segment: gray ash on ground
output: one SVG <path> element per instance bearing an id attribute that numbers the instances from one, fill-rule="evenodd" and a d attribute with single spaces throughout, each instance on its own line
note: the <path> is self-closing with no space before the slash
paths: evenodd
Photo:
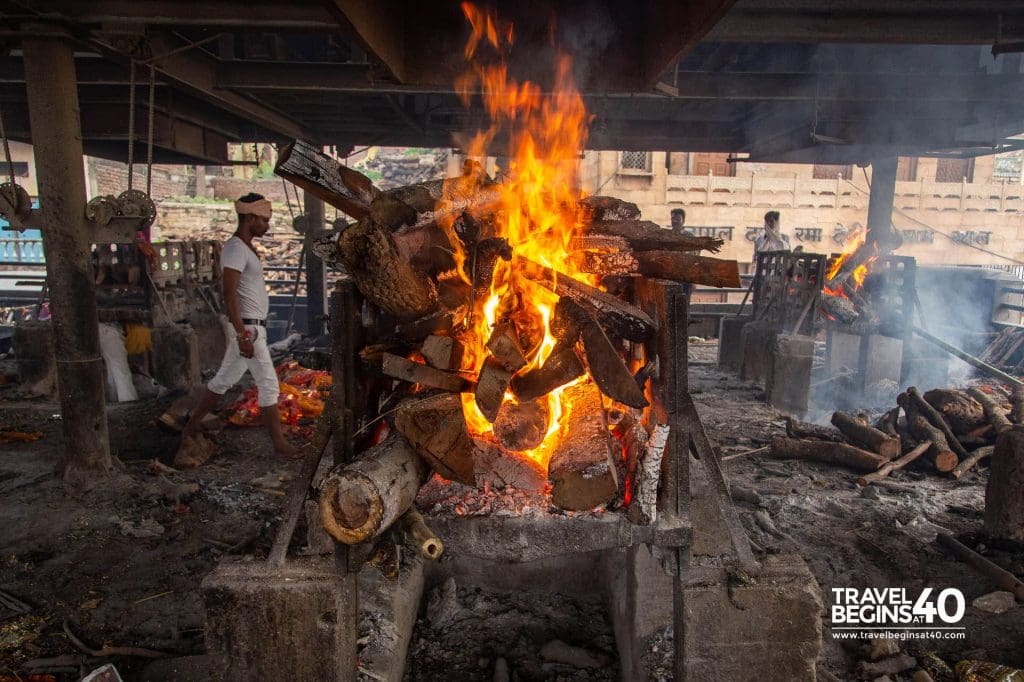
<path id="1" fill-rule="evenodd" d="M 523 682 L 544 681 L 612 681 L 620 679 L 613 633 L 602 600 L 582 601 L 563 596 L 520 592 L 498 592 L 460 585 L 450 579 L 426 595 L 424 613 L 415 625 L 405 676 L 407 682 L 445 680 L 519 680 Z"/>

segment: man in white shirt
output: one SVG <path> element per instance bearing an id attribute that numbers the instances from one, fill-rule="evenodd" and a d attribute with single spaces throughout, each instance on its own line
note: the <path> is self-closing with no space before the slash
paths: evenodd
<path id="1" fill-rule="evenodd" d="M 202 419 L 231 387 L 239 381 L 248 368 L 258 389 L 258 403 L 263 424 L 268 428 L 276 454 L 287 457 L 299 456 L 301 452 L 284 439 L 278 406 L 279 387 L 277 375 L 267 346 L 266 321 L 269 310 L 269 300 L 261 262 L 253 247 L 252 240 L 266 235 L 272 211 L 270 202 L 259 194 L 251 193 L 234 202 L 238 218 L 238 228 L 232 237 L 226 241 L 221 250 L 222 285 L 226 316 L 222 321 L 227 341 L 225 354 L 216 376 L 210 381 L 202 398 L 191 414 L 184 431 L 187 436 L 198 433 Z"/>

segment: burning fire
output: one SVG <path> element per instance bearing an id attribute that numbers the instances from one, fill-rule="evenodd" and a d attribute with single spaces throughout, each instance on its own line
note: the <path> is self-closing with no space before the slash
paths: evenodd
<path id="1" fill-rule="evenodd" d="M 867 233 L 865 229 L 859 228 L 847 238 L 841 253 L 830 266 L 826 276 L 826 283 L 823 291 L 828 295 L 844 298 L 850 298 L 844 289 L 844 285 L 848 284 L 854 291 L 859 290 L 862 286 L 871 266 L 879 257 L 877 245 L 873 245 L 871 253 L 860 264 L 856 264 L 852 271 L 847 277 L 843 274 L 849 269 L 851 261 L 855 254 L 859 254 L 861 247 L 865 244 Z"/>
<path id="2" fill-rule="evenodd" d="M 489 353 L 485 346 L 497 321 L 512 320 L 521 338 L 531 339 L 534 347 L 526 349 L 529 363 L 521 372 L 543 365 L 556 343 L 549 326 L 559 296 L 526 279 L 513 263 L 521 256 L 596 286 L 598 278 L 579 271 L 569 259 L 569 242 L 581 230 L 576 208 L 581 195 L 578 186 L 578 158 L 585 145 L 590 117 L 574 84 L 569 56 L 561 55 L 556 59 L 553 91 L 544 93 L 536 83 L 519 81 L 510 76 L 505 58 L 515 41 L 513 25 L 466 1 L 461 8 L 473 31 L 464 49 L 470 69 L 456 81 L 456 88 L 466 106 L 478 89 L 491 120 L 489 129 L 477 133 L 467 149 L 470 158 L 487 158 L 489 147 L 500 132 L 508 137 L 509 167 L 500 169 L 505 178 L 495 189 L 499 197 L 497 233 L 480 237 L 504 237 L 512 247 L 513 261 L 498 260 L 486 301 L 474 303 L 470 327 L 462 337 L 466 350 L 463 369 L 478 373 Z M 542 445 L 523 453 L 546 468 L 557 432 L 572 408 L 564 393 L 571 383 L 546 395 L 551 419 Z M 493 426 L 477 407 L 473 394 L 461 395 L 468 427 L 474 435 L 493 434 Z M 451 224 L 444 226 L 457 250 L 455 257 L 461 277 L 472 286 L 472 274 L 466 271 L 467 258 Z M 463 195 L 466 183 L 479 183 L 480 174 L 469 173 L 446 182 L 445 197 Z M 505 400 L 516 401 L 514 394 L 506 391 Z M 442 199 L 439 209 L 452 204 Z"/>

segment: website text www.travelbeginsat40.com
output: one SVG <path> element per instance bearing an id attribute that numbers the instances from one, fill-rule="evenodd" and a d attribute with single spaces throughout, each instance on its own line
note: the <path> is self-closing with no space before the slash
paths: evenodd
<path id="1" fill-rule="evenodd" d="M 932 628 L 916 630 L 910 629 L 832 629 L 832 639 L 841 640 L 884 639 L 901 641 L 931 639 L 956 640 L 966 640 L 966 631 L 962 628 L 957 628 L 945 630 Z"/>

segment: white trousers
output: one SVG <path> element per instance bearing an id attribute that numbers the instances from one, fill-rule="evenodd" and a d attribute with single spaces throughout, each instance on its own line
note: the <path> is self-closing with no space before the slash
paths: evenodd
<path id="1" fill-rule="evenodd" d="M 114 325 L 106 323 L 99 323 L 99 336 L 102 355 L 106 365 L 107 381 L 107 388 L 118 402 L 134 401 L 139 399 L 134 385 L 125 347 L 125 338 L 120 325 Z"/>
<path id="2" fill-rule="evenodd" d="M 226 340 L 226 350 L 220 367 L 217 373 L 207 386 L 210 391 L 222 396 L 241 379 L 247 369 L 251 373 L 258 390 L 258 405 L 262 408 L 277 405 L 279 393 L 278 378 L 267 345 L 267 329 L 259 326 L 245 326 L 254 340 L 254 357 L 244 358 L 239 351 L 235 330 L 225 316 L 221 320 Z"/>

